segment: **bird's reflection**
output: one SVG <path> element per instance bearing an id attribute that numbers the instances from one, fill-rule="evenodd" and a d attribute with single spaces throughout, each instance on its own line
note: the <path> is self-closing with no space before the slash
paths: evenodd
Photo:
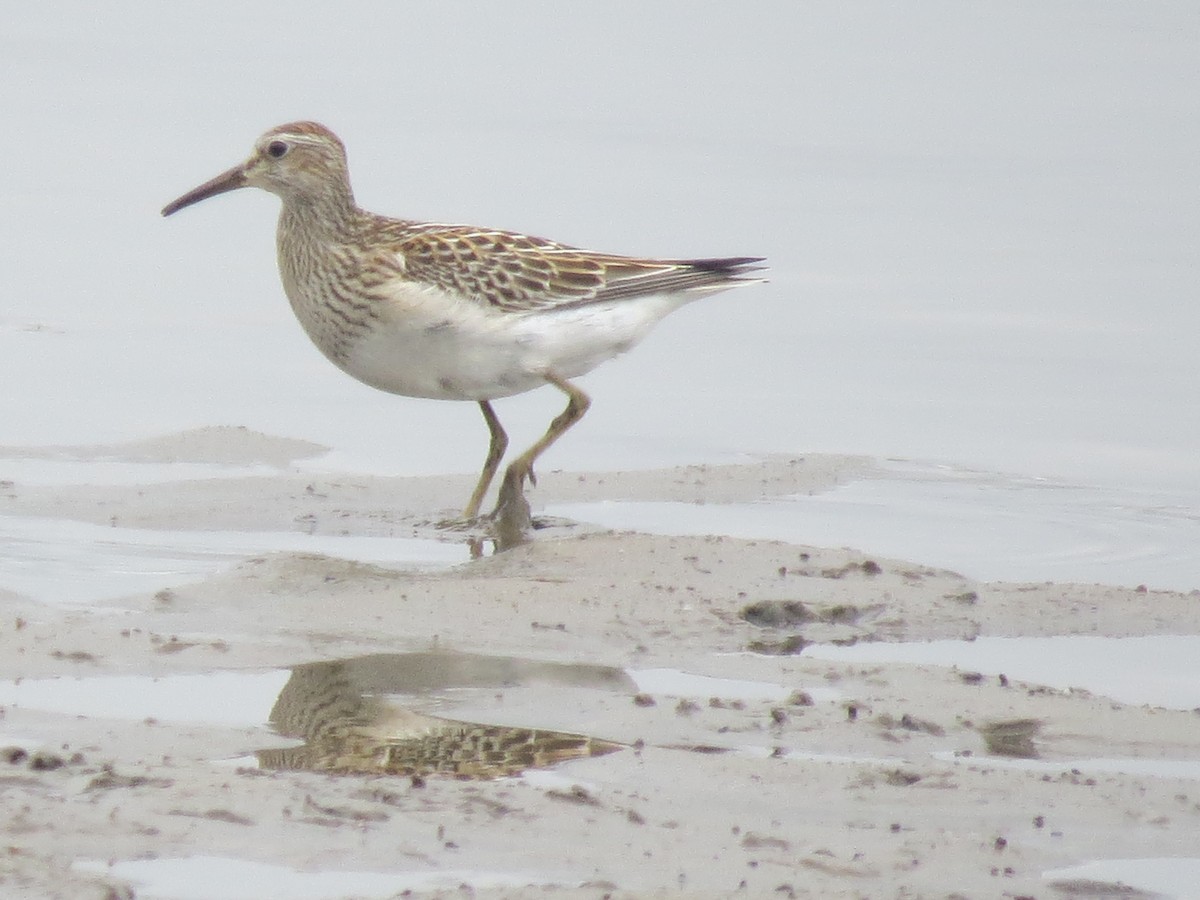
<path id="1" fill-rule="evenodd" d="M 587 736 L 536 728 L 504 726 L 454 720 L 406 710 L 392 694 L 410 695 L 461 687 L 510 687 L 533 681 L 625 691 L 633 686 L 626 672 L 610 667 L 545 663 L 510 658 L 443 652 L 407 654 L 383 654 L 296 666 L 271 711 L 270 722 L 279 733 L 305 741 L 301 747 L 258 751 L 259 764 L 265 768 L 307 770 L 345 774 L 444 775 L 466 779 L 485 779 L 514 775 L 530 769 L 548 767 L 570 759 L 601 755 L 620 749 L 619 744 Z"/>

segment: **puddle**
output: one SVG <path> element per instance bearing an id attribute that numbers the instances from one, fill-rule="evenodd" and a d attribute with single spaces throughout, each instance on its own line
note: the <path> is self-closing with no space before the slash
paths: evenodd
<path id="1" fill-rule="evenodd" d="M 272 769 L 300 769 L 347 774 L 447 775 L 463 778 L 497 778 L 549 767 L 570 759 L 601 755 L 623 748 L 619 743 L 557 728 L 530 726 L 527 720 L 539 710 L 553 709 L 558 722 L 570 722 L 572 704 L 578 704 L 578 718 L 586 718 L 598 691 L 630 698 L 639 693 L 745 701 L 780 702 L 802 686 L 695 675 L 672 669 L 625 670 L 608 666 L 560 663 L 431 650 L 425 653 L 381 654 L 299 665 L 289 670 L 168 675 L 30 679 L 0 682 L 0 705 L 78 716 L 269 730 L 298 744 L 265 748 L 237 761 Z M 816 687 L 805 689 L 817 702 L 833 702 L 840 695 L 833 689 Z M 447 707 L 464 717 L 444 716 Z M 517 721 L 486 721 L 507 716 Z"/>
<path id="2" fill-rule="evenodd" d="M 410 702 L 396 702 L 419 692 L 455 691 L 460 703 L 466 690 L 485 687 L 490 697 L 497 687 L 510 688 L 540 682 L 556 685 L 547 702 L 565 704 L 564 689 L 575 688 L 740 700 L 782 701 L 793 691 L 783 685 L 694 675 L 671 669 L 631 670 L 573 664 L 568 665 L 466 655 L 432 653 L 370 656 L 344 661 L 315 663 L 294 668 L 271 713 L 270 722 L 276 733 L 304 741 L 301 747 L 261 751 L 256 755 L 263 768 L 302 769 L 349 774 L 450 775 L 460 778 L 496 778 L 547 768 L 567 760 L 608 754 L 622 748 L 621 744 L 570 732 L 463 721 L 412 710 Z M 816 689 L 823 699 L 837 695 L 829 689 Z"/>
<path id="3" fill-rule="evenodd" d="M 1200 708 L 1200 636 L 1185 635 L 1114 638 L 1074 636 L 1011 638 L 985 637 L 969 641 L 953 640 L 895 643 L 860 643 L 852 646 L 814 645 L 803 648 L 804 657 L 851 663 L 898 663 L 946 666 L 1021 680 L 1061 689 L 1082 689 L 1126 703 L 1187 710 Z"/>
<path id="4" fill-rule="evenodd" d="M 458 892 L 462 886 L 478 890 L 532 887 L 543 889 L 555 883 L 535 874 L 480 872 L 466 870 L 379 872 L 346 870 L 306 872 L 283 866 L 215 856 L 192 856 L 183 858 L 129 860 L 112 863 L 95 860 L 77 860 L 72 867 L 78 871 L 125 880 L 135 884 L 138 898 L 159 898 L 163 900 L 331 900 L 344 897 L 389 898 L 411 891 L 444 890 Z"/>
<path id="5" fill-rule="evenodd" d="M 1054 760 L 1028 759 L 990 755 L 959 756 L 952 751 L 941 751 L 931 754 L 933 758 L 950 763 L 977 766 L 983 768 L 1006 768 L 1049 773 L 1053 774 L 1077 770 L 1082 773 L 1131 775 L 1158 778 L 1175 778 L 1193 780 L 1200 780 L 1200 760 L 1170 759 L 1107 758 Z"/>
<path id="6" fill-rule="evenodd" d="M 1188 590 L 1200 587 L 1200 495 L 1078 486 L 1047 480 L 968 471 L 950 467 L 893 462 L 881 477 L 862 478 L 823 493 L 738 504 L 693 504 L 674 502 L 609 502 L 550 505 L 546 513 L 611 528 L 670 535 L 713 534 L 823 546 L 853 546 L 882 555 L 950 569 L 981 580 L 1092 582 Z"/>
<path id="7" fill-rule="evenodd" d="M 289 677 L 285 669 L 263 672 L 221 672 L 159 676 L 106 676 L 102 677 L 26 679 L 0 682 L 0 706 L 10 706 L 68 715 L 141 721 L 147 719 L 176 724 L 198 724 L 231 727 L 254 727 L 266 725 L 271 707 Z"/>
<path id="8" fill-rule="evenodd" d="M 465 545 L 432 540 L 381 537 L 312 535 L 296 532 L 173 531 L 108 527 L 94 524 L 47 518 L 0 517 L 0 586 L 43 602 L 65 605 L 84 605 L 133 593 L 152 592 L 184 581 L 211 576 L 251 556 L 271 552 L 317 553 L 386 565 L 450 566 L 466 561 L 470 555 Z"/>
<path id="9" fill-rule="evenodd" d="M 1200 882 L 1200 857 L 1163 857 L 1155 858 L 1098 860 L 1076 866 L 1046 871 L 1042 876 L 1050 885 L 1068 896 L 1120 897 L 1132 895 L 1132 890 L 1152 892 L 1155 897 L 1186 899 L 1197 897 L 1197 886 Z"/>

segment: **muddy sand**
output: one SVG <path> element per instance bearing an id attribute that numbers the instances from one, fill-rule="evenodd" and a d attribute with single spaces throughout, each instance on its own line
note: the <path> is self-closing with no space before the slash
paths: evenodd
<path id="1" fill-rule="evenodd" d="M 102 447 L 0 449 L 21 465 L 94 466 L 94 481 L 45 484 L 15 478 L 0 483 L 0 512 L 7 520 L 62 524 L 63 542 L 115 535 L 220 535 L 225 555 L 202 574 L 154 587 L 80 603 L 81 585 L 62 585 L 62 597 L 33 596 L 0 583 L 0 676 L 8 692 L 0 712 L 0 893 L 7 897 L 327 897 L 458 896 L 1035 897 L 1150 896 L 1100 881 L 1044 874 L 1099 858 L 1200 856 L 1200 784 L 1193 778 L 1080 768 L 1078 760 L 1174 761 L 1200 756 L 1200 717 L 1193 711 L 1129 705 L 1079 689 L 1053 688 L 961 667 L 837 662 L 812 656 L 811 645 L 1009 636 L 1198 634 L 1200 595 L 1092 585 L 988 583 L 861 549 L 821 548 L 717 536 L 677 537 L 608 532 L 581 523 L 547 520 L 529 544 L 501 553 L 435 526 L 468 494 L 473 477 L 396 478 L 306 473 L 294 464 L 322 448 L 234 429 L 207 429 L 153 441 Z M 718 504 L 823 491 L 871 469 L 869 460 L 817 456 L 651 472 L 543 474 L 532 505 L 628 499 Z M 366 559 L 355 550 L 412 542 L 412 561 Z M 327 552 L 272 548 L 277 535 L 311 535 Z M 267 685 L 261 712 L 238 717 L 241 702 Z"/>

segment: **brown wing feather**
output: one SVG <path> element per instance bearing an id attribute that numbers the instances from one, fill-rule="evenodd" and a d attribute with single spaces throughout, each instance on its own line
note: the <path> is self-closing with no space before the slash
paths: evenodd
<path id="1" fill-rule="evenodd" d="M 657 293 L 729 285 L 741 281 L 759 259 L 737 258 L 710 260 L 652 260 L 593 253 L 548 240 L 503 231 L 483 230 L 467 226 L 388 222 L 396 252 L 402 257 L 406 276 L 508 311 L 521 312 L 632 298 Z"/>

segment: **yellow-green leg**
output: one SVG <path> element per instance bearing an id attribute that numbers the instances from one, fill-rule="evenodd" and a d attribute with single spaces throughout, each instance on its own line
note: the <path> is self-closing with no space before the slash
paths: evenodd
<path id="1" fill-rule="evenodd" d="M 489 401 L 479 401 L 479 406 L 489 429 L 490 437 L 489 449 L 477 484 L 463 513 L 463 518 L 468 521 L 476 518 L 485 495 L 496 473 L 508 445 L 508 438 Z"/>

